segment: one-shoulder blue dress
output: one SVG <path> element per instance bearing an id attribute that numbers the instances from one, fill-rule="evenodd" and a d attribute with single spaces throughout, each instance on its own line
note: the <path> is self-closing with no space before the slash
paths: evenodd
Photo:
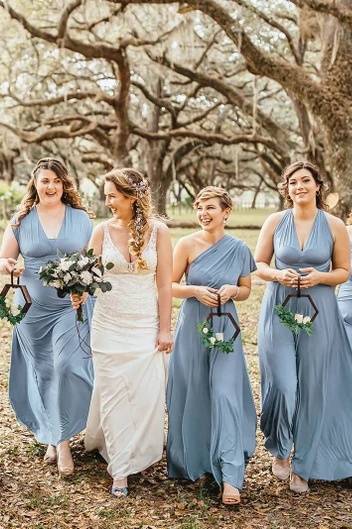
<path id="1" fill-rule="evenodd" d="M 339 480 L 352 475 L 352 352 L 338 307 L 333 287 L 322 284 L 302 290 L 302 294 L 310 294 L 320 313 L 313 323 L 312 337 L 302 331 L 296 339 L 292 332 L 282 324 L 274 311 L 275 305 L 282 303 L 288 294 L 294 294 L 296 290 L 281 285 L 277 282 L 269 282 L 262 302 L 258 340 L 261 369 L 262 401 L 261 428 L 266 438 L 265 445 L 274 456 L 284 459 L 289 457 L 293 448 L 292 464 L 294 473 L 305 479 Z M 274 233 L 274 248 L 276 269 L 313 267 L 320 271 L 327 272 L 331 269 L 331 261 L 333 249 L 333 239 L 325 211 L 318 210 L 312 229 L 303 249 L 300 248 L 292 210 L 288 209 L 284 214 Z M 288 307 L 295 313 L 312 316 L 314 312 L 308 298 L 291 298 Z"/>
<path id="2" fill-rule="evenodd" d="M 12 227 L 24 260 L 25 271 L 21 277 L 21 283 L 26 285 L 32 299 L 32 305 L 21 323 L 15 326 L 13 333 L 9 388 L 10 401 L 18 419 L 33 432 L 37 440 L 42 443 L 56 445 L 83 430 L 86 424 L 92 389 L 93 375 L 91 359 L 85 347 L 81 348 L 76 327 L 76 313 L 72 308 L 69 296 L 59 298 L 54 288 L 44 287 L 38 276 L 39 267 L 63 254 L 81 250 L 87 246 L 92 230 L 92 224 L 86 212 L 67 205 L 63 223 L 56 239 L 48 239 L 41 224 L 35 206 L 21 221 L 18 227 Z M 84 324 L 80 324 L 80 335 L 83 342 L 89 345 L 89 324 L 92 313 L 92 304 L 90 300 L 84 305 L 86 320 Z M 16 303 L 24 304 L 20 294 L 16 296 Z"/>
<path id="3" fill-rule="evenodd" d="M 195 297 L 183 300 L 178 319 L 175 337 L 175 346 L 170 361 L 167 391 L 167 400 L 169 419 L 169 427 L 167 449 L 169 476 L 173 478 L 183 478 L 195 480 L 206 473 L 212 474 L 220 486 L 224 482 L 241 489 L 243 484 L 246 461 L 255 451 L 256 414 L 240 336 L 236 339 L 233 352 L 228 354 L 215 350 L 209 351 L 202 343 L 197 324 L 205 320 L 211 308 L 201 304 Z M 225 284 L 237 284 L 240 277 L 248 276 L 255 268 L 255 263 L 249 250 L 243 242 L 226 234 L 222 239 L 199 255 L 190 265 L 187 275 L 187 284 L 208 286 L 218 288 Z M 234 330 L 228 318 L 215 318 L 214 325 L 215 332 L 223 332 L 225 341 L 232 337 Z M 231 313 L 238 323 L 236 309 L 232 300 L 222 306 L 222 311 Z"/>

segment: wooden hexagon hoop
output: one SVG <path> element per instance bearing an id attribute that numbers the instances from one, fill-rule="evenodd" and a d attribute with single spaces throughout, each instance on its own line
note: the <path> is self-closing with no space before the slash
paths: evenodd
<path id="1" fill-rule="evenodd" d="M 216 312 L 211 311 L 208 316 L 207 319 L 210 323 L 211 324 L 213 323 L 213 319 L 219 317 L 227 317 L 231 322 L 234 328 L 234 333 L 232 337 L 231 336 L 231 341 L 235 341 L 238 336 L 240 333 L 240 328 L 238 324 L 233 316 L 230 312 L 222 312 L 221 309 L 220 295 L 218 293 L 218 304 Z"/>
<path id="2" fill-rule="evenodd" d="M 319 313 L 319 311 L 311 295 L 307 294 L 302 294 L 301 292 L 300 277 L 298 277 L 298 281 L 297 292 L 294 294 L 288 294 L 281 306 L 285 306 L 291 298 L 307 298 L 313 308 L 314 312 L 311 318 L 311 322 L 313 322 L 316 318 Z"/>
<path id="3" fill-rule="evenodd" d="M 0 294 L 1 297 L 6 298 L 6 297 L 8 293 L 11 289 L 18 289 L 20 290 L 24 300 L 24 304 L 19 312 L 24 316 L 28 311 L 32 303 L 27 287 L 24 285 L 19 284 L 19 277 L 17 277 L 17 281 L 15 284 L 14 280 L 14 276 L 12 271 L 11 274 L 11 283 L 5 284 Z"/>

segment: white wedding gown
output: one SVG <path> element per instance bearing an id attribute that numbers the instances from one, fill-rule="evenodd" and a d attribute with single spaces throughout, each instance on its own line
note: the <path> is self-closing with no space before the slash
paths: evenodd
<path id="1" fill-rule="evenodd" d="M 93 316 L 91 334 L 91 342 L 95 374 L 95 382 L 85 437 L 85 447 L 89 451 L 97 448 L 108 464 L 108 471 L 113 478 L 122 478 L 143 470 L 162 458 L 165 402 L 165 378 L 163 354 L 155 349 L 159 323 L 155 276 L 157 264 L 156 242 L 157 238 L 157 222 L 154 223 L 150 239 L 143 253 L 148 265 L 148 270 L 140 272 L 131 271 L 131 266 L 111 240 L 108 224 L 104 223 L 104 234 L 102 256 L 104 263 L 113 262 L 115 266 L 103 277 L 112 284 L 112 291 L 98 295 Z"/>

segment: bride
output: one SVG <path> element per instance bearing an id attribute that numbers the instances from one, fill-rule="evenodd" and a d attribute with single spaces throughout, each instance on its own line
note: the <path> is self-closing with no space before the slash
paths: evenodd
<path id="1" fill-rule="evenodd" d="M 107 205 L 114 215 L 111 219 L 98 225 L 94 231 L 90 245 L 98 256 L 102 254 L 103 262 L 113 262 L 114 266 L 104 277 L 112 284 L 112 290 L 97 297 L 93 316 L 91 342 L 95 374 L 95 383 L 86 432 L 85 445 L 87 450 L 98 449 L 108 464 L 108 472 L 113 477 L 112 494 L 119 497 L 128 495 L 127 476 L 142 471 L 162 458 L 163 442 L 165 379 L 163 357 L 163 352 L 169 353 L 172 346 L 170 330 L 171 320 L 171 292 L 172 252 L 168 228 L 153 217 L 149 184 L 138 171 L 129 168 L 114 170 L 105 175 L 104 191 Z M 76 309 L 80 301 L 76 298 L 73 303 Z"/>

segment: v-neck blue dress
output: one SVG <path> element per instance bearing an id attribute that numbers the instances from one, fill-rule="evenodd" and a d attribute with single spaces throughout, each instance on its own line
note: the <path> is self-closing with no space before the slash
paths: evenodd
<path id="1" fill-rule="evenodd" d="M 234 352 L 227 354 L 216 349 L 209 351 L 202 343 L 197 324 L 205 320 L 211 309 L 194 298 L 184 299 L 179 313 L 175 336 L 175 345 L 170 361 L 167 391 L 167 402 L 169 418 L 169 426 L 167 448 L 169 476 L 173 478 L 184 478 L 195 480 L 206 473 L 211 473 L 219 485 L 225 482 L 240 489 L 243 485 L 246 461 L 253 455 L 255 448 L 256 414 L 242 346 L 241 334 L 234 343 Z M 225 284 L 237 284 L 239 278 L 248 276 L 256 267 L 250 251 L 243 242 L 226 234 L 222 239 L 203 252 L 191 263 L 186 277 L 187 284 L 208 286 L 218 289 Z M 235 331 L 229 317 L 214 318 L 214 331 L 224 333 L 225 340 L 229 340 Z M 222 311 L 231 313 L 238 323 L 238 318 L 234 302 L 230 300 L 222 306 Z"/>
<path id="2" fill-rule="evenodd" d="M 48 239 L 41 224 L 35 207 L 22 220 L 18 227 L 12 228 L 24 260 L 25 269 L 20 282 L 26 285 L 32 299 L 32 305 L 21 323 L 15 326 L 13 334 L 9 387 L 10 400 L 18 420 L 32 431 L 39 442 L 54 445 L 80 432 L 85 428 L 91 396 L 93 376 L 91 359 L 85 348 L 81 349 L 76 327 L 76 312 L 72 309 L 69 297 L 59 298 L 54 288 L 45 287 L 39 279 L 38 274 L 39 268 L 50 260 L 55 260 L 60 254 L 83 250 L 88 244 L 92 230 L 92 224 L 85 211 L 66 206 L 64 219 L 57 239 Z M 89 323 L 92 313 L 92 304 L 89 300 L 84 307 L 86 318 L 85 324 L 80 324 L 80 335 L 83 342 L 89 344 Z M 18 293 L 16 303 L 23 304 L 22 295 Z M 10 224 L 16 223 L 14 218 Z"/>
<path id="3" fill-rule="evenodd" d="M 275 305 L 282 303 L 288 294 L 294 294 L 296 290 L 281 285 L 277 282 L 269 282 L 262 302 L 258 340 L 261 369 L 262 401 L 261 428 L 265 436 L 265 445 L 272 454 L 280 458 L 288 458 L 293 448 L 292 466 L 295 473 L 305 479 L 339 480 L 352 475 L 352 352 L 337 304 L 334 288 L 323 284 L 302 290 L 302 294 L 310 294 L 320 312 L 313 323 L 313 334 L 309 337 L 304 331 L 297 337 L 288 329 L 282 325 L 274 311 Z M 310 235 L 303 249 L 300 248 L 294 221 L 293 213 L 291 209 L 285 212 L 274 233 L 274 252 L 276 269 L 313 267 L 320 271 L 327 272 L 331 269 L 331 261 L 333 249 L 333 239 L 325 211 L 318 210 Z M 288 305 L 293 312 L 313 316 L 312 308 L 307 298 L 292 298 Z"/>
<path id="4" fill-rule="evenodd" d="M 351 346 L 352 348 L 352 275 L 350 275 L 349 279 L 339 287 L 337 298 L 340 311 L 342 315 L 345 327 Z M 350 248 L 351 264 L 352 262 L 352 242 L 350 242 Z"/>

